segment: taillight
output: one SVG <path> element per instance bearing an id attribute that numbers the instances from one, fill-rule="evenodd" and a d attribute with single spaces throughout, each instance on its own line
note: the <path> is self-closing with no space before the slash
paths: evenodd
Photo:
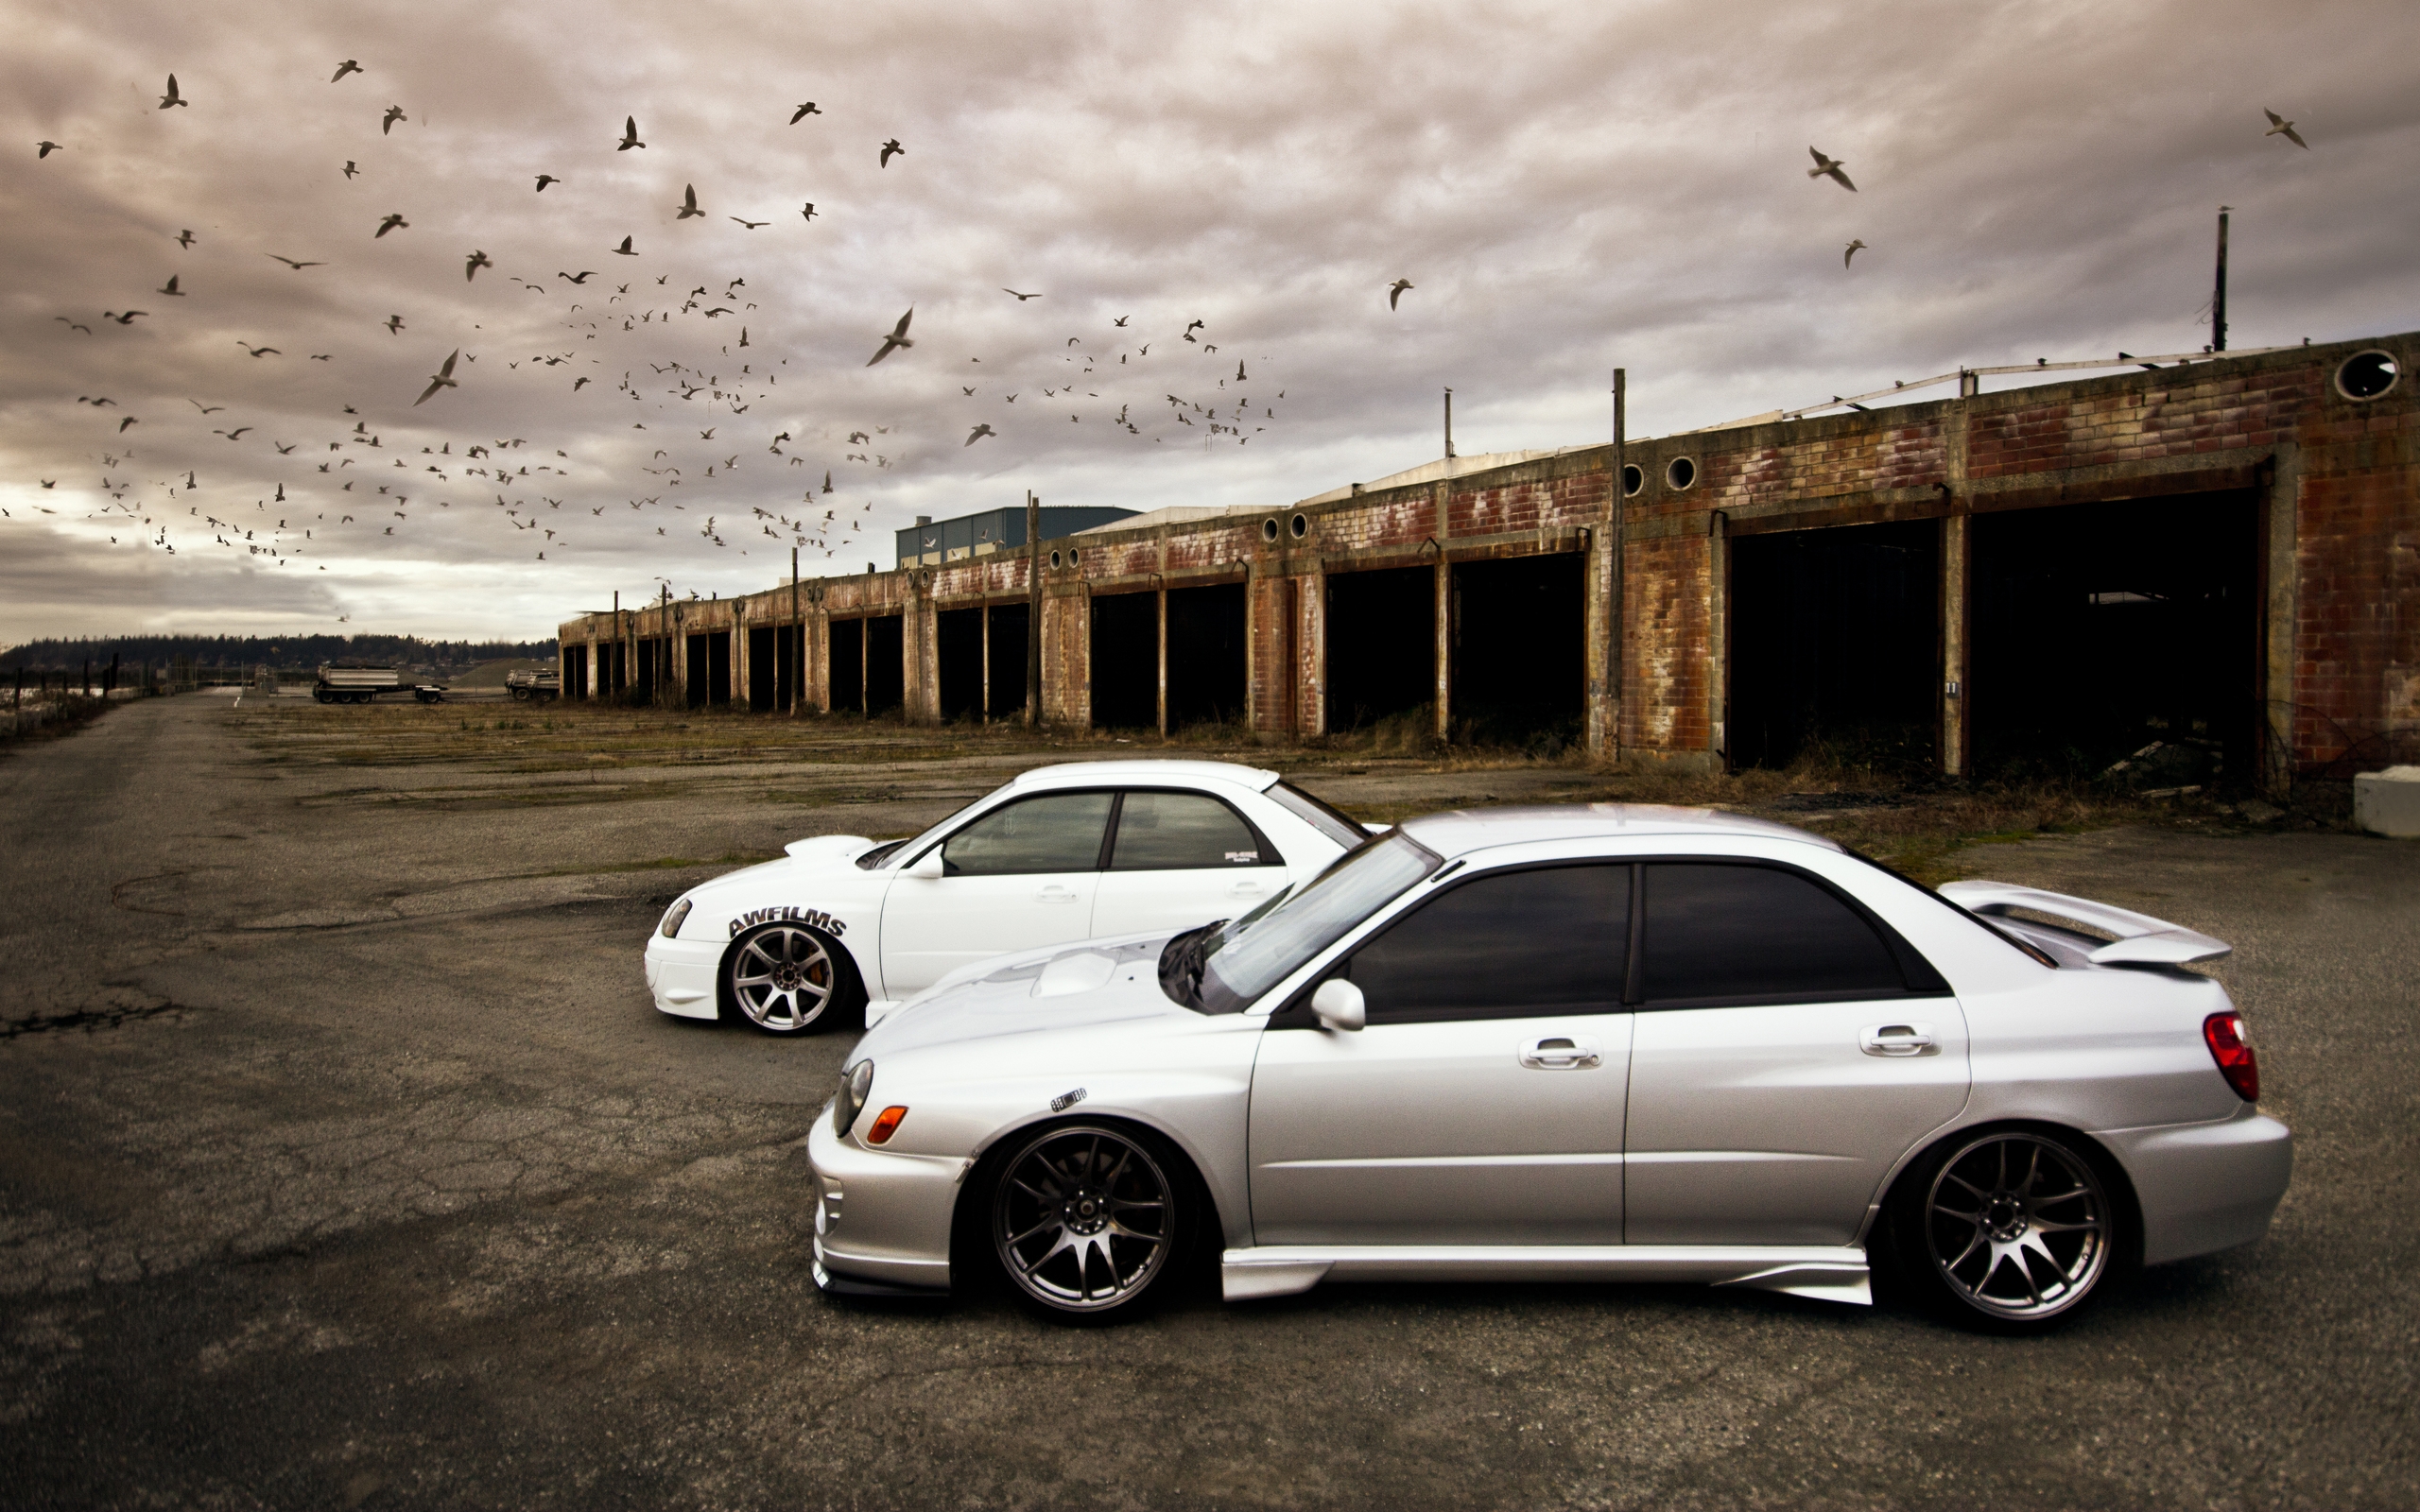
<path id="1" fill-rule="evenodd" d="M 2259 1070 L 2256 1052 L 2249 1043 L 2243 1021 L 2238 1014 L 2228 1012 L 2209 1015 L 2204 1022 L 2204 1037 L 2218 1068 L 2233 1091 L 2246 1102 L 2256 1102 L 2259 1094 Z"/>
<path id="2" fill-rule="evenodd" d="M 877 1145 L 884 1144 L 892 1136 L 908 1110 L 905 1106 L 893 1106 L 886 1108 L 878 1115 L 866 1136 L 869 1143 Z"/>

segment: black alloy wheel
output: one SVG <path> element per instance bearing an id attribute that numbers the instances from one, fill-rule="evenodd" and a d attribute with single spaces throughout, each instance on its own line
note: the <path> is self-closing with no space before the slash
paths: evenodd
<path id="1" fill-rule="evenodd" d="M 988 1218 L 992 1247 L 1003 1272 L 1024 1302 L 1053 1321 L 1073 1324 L 1110 1322 L 1140 1315 L 1166 1295 L 1192 1226 L 1189 1195 L 1179 1178 L 1175 1157 L 1137 1132 L 1106 1125 L 1080 1125 L 1055 1127 L 1028 1140 L 1001 1165 Z"/>

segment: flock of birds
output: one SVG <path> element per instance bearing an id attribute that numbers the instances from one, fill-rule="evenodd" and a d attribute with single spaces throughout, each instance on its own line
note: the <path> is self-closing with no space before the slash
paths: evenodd
<path id="1" fill-rule="evenodd" d="M 528 355 L 472 352 L 458 343 L 436 366 L 408 409 L 460 394 L 481 354 L 501 359 L 507 371 L 538 375 L 568 367 L 575 396 L 596 385 L 592 403 L 654 404 L 629 427 L 666 442 L 630 463 L 649 479 L 613 503 L 595 502 L 616 461 L 584 468 L 564 449 L 516 438 L 446 438 L 406 458 L 350 403 L 323 435 L 308 443 L 245 439 L 261 422 L 217 426 L 208 433 L 234 445 L 269 444 L 284 462 L 271 497 L 257 498 L 251 522 L 225 504 L 204 511 L 199 465 L 138 484 L 130 431 L 144 421 L 107 395 L 78 395 L 76 404 L 121 413 L 105 418 L 96 518 L 172 555 L 205 532 L 210 544 L 285 568 L 306 557 L 348 549 L 360 536 L 392 537 L 432 509 L 491 512 L 517 535 L 536 561 L 560 560 L 573 544 L 614 544 L 630 528 L 666 538 L 675 524 L 720 549 L 821 550 L 827 559 L 857 542 L 874 506 L 830 503 L 838 472 L 856 484 L 900 467 L 910 455 L 906 425 L 747 419 L 773 398 L 788 358 L 773 356 L 750 332 L 758 302 L 748 298 L 744 273 L 674 293 L 670 272 L 589 287 L 598 269 L 557 269 L 551 282 L 505 271 L 481 249 L 462 256 L 465 283 L 491 269 L 526 293 L 568 300 L 562 323 L 572 338 Z M 959 402 L 1002 406 L 971 421 L 960 449 L 1004 434 L 992 422 L 1066 408 L 1068 421 L 1163 445 L 1171 439 L 1244 446 L 1276 421 L 1285 389 L 1256 404 L 1248 395 L 1249 363 L 1200 365 L 1220 350 L 1201 318 L 1147 341 L 1119 315 L 1105 333 L 1066 335 L 1046 377 L 1027 367 L 1012 380 L 994 383 L 975 354 L 956 378 Z M 794 505 L 714 507 L 716 499 L 744 492 L 731 478 L 760 440 L 775 462 L 745 464 L 807 472 Z M 1130 398 L 1109 412 L 1101 392 L 1120 380 L 1131 389 L 1157 345 L 1163 371 L 1181 353 L 1187 364 L 1140 416 Z M 912 304 L 888 332 L 873 334 L 866 369 L 918 349 Z M 1845 162 L 1812 146 L 1808 176 L 1857 193 Z M 691 182 L 672 211 L 674 225 L 709 216 Z M 403 212 L 388 212 L 369 233 L 373 242 L 412 228 Z M 627 115 L 614 152 L 647 149 L 635 115 Z M 153 313 L 132 308 L 102 312 L 102 326 L 129 327 Z M 331 262 L 263 251 L 299 276 Z M 2308 150 L 2293 122 L 2269 111 L 2270 130 Z M 192 109 L 172 73 L 157 110 Z M 412 119 L 400 105 L 389 105 L 378 119 L 381 137 Z M 237 341 L 252 362 L 287 355 L 279 345 Z M 1400 276 L 1383 289 L 1390 313 L 1417 286 Z M 878 169 L 909 150 L 894 136 L 877 148 Z M 179 272 L 153 292 L 165 301 L 189 297 Z M 331 85 L 369 71 L 350 58 L 336 67 Z M 638 260 L 634 235 L 624 234 L 606 253 Z M 789 127 L 825 113 L 810 100 L 794 107 Z M 404 315 L 390 313 L 379 324 L 393 337 L 410 329 Z M 59 314 L 69 334 L 94 338 L 95 326 Z M 1021 309 L 1046 293 L 1002 287 Z M 726 217 L 751 234 L 771 223 L 732 214 Z M 533 194 L 566 181 L 553 172 L 538 172 Z M 1869 245 L 1859 237 L 1846 244 L 1844 268 Z M 838 460 L 806 455 L 817 442 L 830 442 Z M 612 540 L 596 541 L 608 512 L 618 522 Z M 683 423 L 667 426 L 664 416 L 675 404 L 687 409 Z M 46 139 L 36 145 L 40 160 L 67 149 Z M 199 238 L 187 228 L 170 241 L 189 251 Z M 227 407 L 191 400 L 203 421 Z M 354 159 L 339 170 L 348 183 L 365 172 Z M 811 226 L 820 212 L 810 199 L 799 214 Z M 621 347 L 647 346 L 623 367 Z M 333 364 L 336 354 L 312 352 L 307 361 Z M 755 429 L 745 443 L 719 432 Z M 609 391 L 601 382 L 618 366 L 619 380 Z M 712 481 L 705 499 L 695 487 Z"/>

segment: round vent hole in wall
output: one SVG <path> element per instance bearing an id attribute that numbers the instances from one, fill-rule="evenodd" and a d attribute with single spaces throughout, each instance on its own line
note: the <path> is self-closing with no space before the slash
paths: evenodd
<path id="1" fill-rule="evenodd" d="M 1689 457 L 1676 457 L 1668 465 L 1667 475 L 1668 485 L 1676 491 L 1687 490 L 1697 479 L 1697 465 Z"/>
<path id="2" fill-rule="evenodd" d="M 2344 397 L 2357 401 L 2373 400 L 2383 396 L 2394 387 L 2399 378 L 2399 367 L 2393 355 L 2383 351 L 2372 350 L 2354 354 L 2340 365 L 2335 377 L 2336 387 Z"/>
<path id="3" fill-rule="evenodd" d="M 1636 495 L 1643 487 L 1644 475 L 1642 469 L 1635 464 L 1625 464 L 1621 470 L 1621 491 L 1625 497 Z"/>
<path id="4" fill-rule="evenodd" d="M 1264 521 L 1261 532 L 1265 541 L 1273 543 L 1278 538 L 1279 530 L 1276 519 L 1272 517 Z"/>
<path id="5" fill-rule="evenodd" d="M 1291 536 L 1299 541 L 1307 535 L 1307 520 L 1305 515 L 1298 513 L 1292 516 L 1289 525 Z"/>
<path id="6" fill-rule="evenodd" d="M 1050 555 L 1050 566 L 1055 569 L 1062 565 L 1062 555 L 1060 551 L 1054 550 Z"/>

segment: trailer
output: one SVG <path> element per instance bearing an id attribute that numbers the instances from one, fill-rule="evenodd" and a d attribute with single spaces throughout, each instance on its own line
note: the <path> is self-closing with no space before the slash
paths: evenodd
<path id="1" fill-rule="evenodd" d="M 561 673 L 554 669 L 516 669 L 507 673 L 506 685 L 509 696 L 517 701 L 545 701 L 559 697 L 561 693 Z"/>
<path id="2" fill-rule="evenodd" d="M 441 702 L 445 689 L 440 684 L 413 684 L 405 676 L 402 670 L 390 664 L 348 662 L 320 664 L 312 692 L 316 702 L 363 704 L 372 702 L 379 695 L 409 692 L 419 703 Z"/>

